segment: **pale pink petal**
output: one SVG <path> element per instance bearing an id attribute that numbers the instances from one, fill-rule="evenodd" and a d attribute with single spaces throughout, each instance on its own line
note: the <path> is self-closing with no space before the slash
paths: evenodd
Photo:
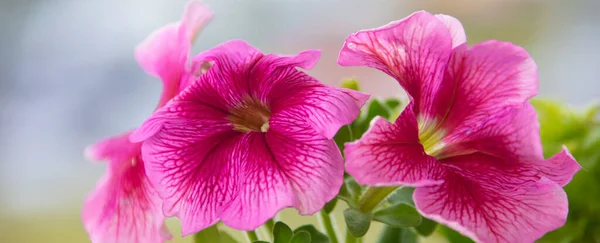
<path id="1" fill-rule="evenodd" d="M 555 182 L 545 177 L 530 173 L 525 169 L 489 156 L 479 155 L 460 156 L 449 160 L 440 161 L 449 167 L 443 184 L 416 188 L 413 196 L 417 209 L 426 217 L 446 225 L 469 237 L 478 242 L 533 242 L 548 232 L 562 226 L 566 221 L 568 210 L 568 201 L 564 190 Z"/>
<path id="2" fill-rule="evenodd" d="M 153 32 L 149 37 L 136 47 L 135 52 L 135 58 L 143 69 L 150 74 L 161 78 L 163 82 L 163 90 L 158 106 L 160 107 L 179 92 L 183 87 L 182 82 L 187 83 L 187 80 L 183 79 L 186 73 L 190 71 L 188 65 L 189 52 L 193 41 L 200 29 L 204 27 L 213 15 L 210 9 L 202 3 L 198 1 L 190 1 L 186 6 L 185 11 L 180 22 L 170 24 Z"/>
<path id="3" fill-rule="evenodd" d="M 129 160 L 139 154 L 140 150 L 141 144 L 132 144 L 128 139 L 132 131 L 131 131 L 115 136 L 109 137 L 98 142 L 90 146 L 85 149 L 85 156 L 89 159 L 95 161 L 107 160 L 120 162 L 122 161 Z"/>
<path id="4" fill-rule="evenodd" d="M 189 42 L 190 44 L 193 43 L 200 30 L 204 28 L 213 17 L 213 13 L 208 6 L 201 1 L 197 0 L 190 0 L 186 5 L 184 13 L 181 20 L 179 30 L 180 40 Z"/>
<path id="5" fill-rule="evenodd" d="M 346 171 L 351 175 L 361 184 L 376 185 L 380 186 L 387 185 L 410 185 L 415 186 L 437 184 L 442 183 L 444 169 L 437 160 L 424 152 L 423 147 L 419 142 L 416 119 L 411 104 L 405 109 L 395 123 L 391 124 L 383 118 L 377 117 L 372 121 L 369 130 L 357 141 L 345 144 Z"/>
<path id="6" fill-rule="evenodd" d="M 491 114 L 481 122 L 479 131 L 462 134 L 453 133 L 443 139 L 444 144 L 448 144 L 439 157 L 449 157 L 454 155 L 467 154 L 472 153 L 477 151 L 510 160 L 521 161 L 540 161 L 544 159 L 539 132 L 539 123 L 537 120 L 537 115 L 532 105 L 527 102 L 521 106 L 510 107 L 505 111 L 499 112 L 495 114 Z"/>
<path id="7" fill-rule="evenodd" d="M 357 66 L 362 65 L 376 68 L 390 75 L 398 81 L 415 103 L 415 113 L 431 117 L 440 112 L 441 107 L 435 107 L 433 103 L 436 97 L 441 95 L 446 96 L 452 91 L 452 85 L 442 82 L 444 72 L 452 51 L 452 37 L 449 30 L 438 18 L 424 11 L 414 13 L 406 18 L 372 30 L 363 30 L 351 35 L 347 38 L 338 58 L 338 64 L 345 66 Z"/>
<path id="8" fill-rule="evenodd" d="M 266 55 L 258 61 L 252 70 L 249 81 L 252 95 L 270 106 L 271 112 L 275 114 L 283 111 L 302 116 L 311 127 L 326 137 L 332 139 L 341 126 L 351 123 L 360 114 L 360 109 L 369 97 L 369 95 L 353 90 L 337 88 L 325 85 L 314 78 L 296 69 L 295 67 L 310 68 L 314 66 L 320 55 L 320 51 L 311 50 L 292 56 Z"/>
<path id="9" fill-rule="evenodd" d="M 460 21 L 457 19 L 451 16 L 442 14 L 436 14 L 435 17 L 442 21 L 444 24 L 448 29 L 449 30 L 452 37 L 452 46 L 453 48 L 465 43 L 466 43 L 467 39 L 465 31 Z"/>
<path id="10" fill-rule="evenodd" d="M 162 202 L 148 180 L 144 171 L 144 165 L 140 157 L 140 145 L 129 143 L 125 134 L 101 142 L 91 148 L 96 150 L 99 159 L 106 159 L 110 162 L 107 168 L 106 174 L 98 183 L 96 188 L 86 199 L 82 214 L 83 224 L 93 243 L 119 243 L 123 242 L 140 243 L 161 243 L 172 238 L 164 224 L 164 218 L 161 208 Z"/>
<path id="11" fill-rule="evenodd" d="M 487 41 L 476 45 L 471 49 L 456 47 L 444 79 L 449 82 L 454 81 L 456 86 L 454 95 L 449 98 L 444 96 L 439 102 L 446 103 L 448 107 L 446 114 L 440 122 L 439 128 L 446 132 L 447 137 L 452 137 L 453 142 L 457 142 L 487 128 L 492 124 L 503 127 L 503 124 L 495 123 L 500 116 L 514 109 L 522 107 L 525 101 L 537 94 L 538 81 L 536 65 L 525 49 L 510 43 L 495 41 Z"/>
<path id="12" fill-rule="evenodd" d="M 272 116 L 270 120 L 270 130 L 265 133 L 248 133 L 247 147 L 248 158 L 244 168 L 244 174 L 239 196 L 222 215 L 222 221 L 227 225 L 234 228 L 244 230 L 252 230 L 261 225 L 267 220 L 275 216 L 277 212 L 286 207 L 294 207 L 303 215 L 311 215 L 318 211 L 337 194 L 343 181 L 343 160 L 338 148 L 333 141 L 318 134 L 296 118 L 281 116 Z"/>

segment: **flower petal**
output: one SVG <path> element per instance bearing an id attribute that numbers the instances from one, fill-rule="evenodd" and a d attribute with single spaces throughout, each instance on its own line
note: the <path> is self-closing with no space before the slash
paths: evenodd
<path id="1" fill-rule="evenodd" d="M 252 230 L 263 224 L 267 220 L 273 217 L 282 209 L 288 207 L 295 207 L 302 215 L 311 215 L 318 211 L 337 194 L 343 182 L 343 161 L 339 150 L 333 141 L 321 136 L 301 122 L 291 117 L 274 116 L 270 121 L 270 130 L 266 133 L 250 133 L 245 136 L 249 139 L 243 142 L 248 145 L 247 152 L 247 160 L 244 166 L 244 178 L 241 182 L 240 194 L 223 213 L 222 220 L 225 224 L 233 228 L 243 230 Z"/>
<path id="2" fill-rule="evenodd" d="M 387 185 L 410 185 L 415 186 L 437 184 L 441 183 L 444 171 L 437 160 L 424 152 L 423 146 L 419 143 L 417 123 L 411 103 L 409 104 L 393 125 L 383 118 L 377 117 L 372 121 L 369 130 L 357 141 L 345 144 L 346 171 L 351 175 L 361 184 L 376 185 L 380 186 Z"/>
<path id="3" fill-rule="evenodd" d="M 539 161 L 544 160 L 539 131 L 539 123 L 537 120 L 537 115 L 532 105 L 527 102 L 519 107 L 512 107 L 507 110 L 495 114 L 491 114 L 482 122 L 478 131 L 463 134 L 453 133 L 443 139 L 444 143 L 447 145 L 440 157 L 448 157 L 456 155 L 472 153 L 476 151 L 504 158 L 508 160 L 523 161 Z"/>
<path id="4" fill-rule="evenodd" d="M 144 158 L 147 162 L 146 172 L 160 195 L 164 199 L 163 211 L 166 216 L 176 216 L 180 218 L 183 236 L 188 235 L 199 231 L 216 223 L 221 213 L 237 195 L 241 171 L 242 158 L 238 153 L 241 136 L 233 132 L 217 134 L 203 134 L 192 129 L 182 129 L 178 130 L 173 127 L 166 127 L 170 123 L 165 123 L 165 129 L 146 141 L 142 147 Z"/>
<path id="5" fill-rule="evenodd" d="M 435 185 L 416 188 L 413 196 L 417 209 L 426 217 L 446 225 L 469 237 L 478 242 L 533 242 L 548 232 L 562 226 L 566 221 L 568 210 L 568 201 L 564 190 L 554 181 L 535 173 L 514 163 L 508 163 L 486 155 L 475 154 L 466 156 L 460 156 L 441 162 L 449 166 L 444 183 L 440 185 Z"/>
<path id="6" fill-rule="evenodd" d="M 128 138 L 133 131 L 131 131 L 115 136 L 109 137 L 98 142 L 90 146 L 85 149 L 85 156 L 89 159 L 95 161 L 107 160 L 111 162 L 115 160 L 118 164 L 122 161 L 128 161 L 132 158 L 139 154 L 140 150 L 141 144 L 136 145 L 131 143 Z"/>
<path id="7" fill-rule="evenodd" d="M 570 153 L 567 148 L 563 146 L 563 150 L 559 153 L 555 155 L 551 158 L 547 160 L 539 160 L 531 164 L 530 166 L 539 171 L 546 177 L 552 180 L 561 186 L 564 186 L 569 183 L 577 171 L 578 172 L 581 168 L 581 167 Z"/>
<path id="8" fill-rule="evenodd" d="M 309 50 L 293 56 L 266 55 L 257 62 L 252 71 L 249 85 L 254 96 L 269 105 L 273 114 L 281 112 L 287 112 L 303 116 L 310 126 L 324 136 L 330 139 L 335 135 L 341 126 L 351 123 L 360 114 L 360 109 L 370 96 L 360 92 L 347 89 L 337 88 L 325 85 L 314 78 L 296 69 L 295 67 L 311 68 L 315 64 L 321 51 Z"/>
<path id="9" fill-rule="evenodd" d="M 435 98 L 440 91 L 448 92 L 452 90 L 452 86 L 445 85 L 442 81 L 444 72 L 452 50 L 452 37 L 448 28 L 438 18 L 424 11 L 419 11 L 403 19 L 375 29 L 359 31 L 347 38 L 338 58 L 338 64 L 345 66 L 354 66 L 363 65 L 379 69 L 396 79 L 415 103 L 415 113 L 430 116 L 437 112 L 433 104 Z"/>
<path id="10" fill-rule="evenodd" d="M 199 1 L 190 1 L 186 6 L 185 11 L 180 22 L 170 24 L 153 32 L 149 37 L 136 47 L 135 52 L 135 58 L 143 69 L 151 75 L 156 76 L 161 78 L 163 82 L 163 91 L 159 103 L 159 107 L 163 105 L 183 88 L 182 82 L 187 83 L 182 77 L 189 71 L 188 63 L 189 54 L 192 43 L 200 29 L 204 27 L 208 22 L 212 18 L 213 14 L 209 8 Z"/>
<path id="11" fill-rule="evenodd" d="M 203 89 L 187 89 L 164 107 L 160 109 L 137 130 L 131 136 L 132 140 L 145 140 L 142 147 L 143 157 L 147 164 L 146 169 L 148 176 L 164 202 L 163 210 L 166 216 L 177 216 L 181 219 L 182 233 L 186 235 L 196 232 L 217 222 L 220 213 L 237 193 L 238 176 L 241 159 L 236 154 L 239 135 L 233 131 L 233 127 L 227 119 L 226 113 L 207 104 L 205 100 L 211 98 L 203 96 Z M 197 82 L 193 86 L 201 84 Z"/>
<path id="12" fill-rule="evenodd" d="M 503 125 L 498 123 L 490 122 L 490 117 L 497 119 L 513 109 L 522 107 L 525 102 L 536 94 L 538 82 L 536 65 L 525 49 L 510 43 L 495 41 L 487 41 L 476 45 L 471 49 L 456 47 L 444 79 L 454 83 L 455 87 L 454 96 L 444 97 L 439 102 L 448 104 L 443 120 L 439 126 L 455 142 L 465 139 L 485 128 L 490 124 Z"/>
<path id="13" fill-rule="evenodd" d="M 164 224 L 164 218 L 161 208 L 162 202 L 148 180 L 144 171 L 144 165 L 140 158 L 140 145 L 128 143 L 127 136 L 121 135 L 101 142 L 97 147 L 107 148 L 102 156 L 110 160 L 106 174 L 99 182 L 96 188 L 86 199 L 82 214 L 82 219 L 86 230 L 89 234 L 92 242 L 97 243 L 118 243 L 122 242 L 141 243 L 161 243 L 172 238 Z M 138 151 L 132 156 L 130 151 Z M 132 157 L 123 157 L 127 154 Z M 123 151 L 118 151 L 119 147 Z"/>
<path id="14" fill-rule="evenodd" d="M 451 16 L 442 14 L 436 14 L 435 17 L 442 21 L 444 24 L 448 29 L 449 30 L 452 37 L 452 46 L 453 48 L 465 43 L 466 43 L 467 39 L 465 31 L 460 21 L 457 19 Z"/>
<path id="15" fill-rule="evenodd" d="M 242 40 L 231 40 L 217 46 L 199 54 L 192 60 L 197 63 L 209 62 L 213 64 L 204 75 L 194 84 L 202 85 L 202 89 L 211 91 L 205 94 L 211 96 L 205 100 L 216 106 L 220 106 L 229 109 L 241 103 L 245 97 L 249 95 L 250 86 L 248 81 L 250 73 L 254 66 L 263 56 L 260 51 Z M 198 89 L 197 86 L 191 89 Z"/>
<path id="16" fill-rule="evenodd" d="M 297 200 L 294 206 L 303 215 L 311 215 L 322 209 L 324 205 L 336 196 L 343 182 L 344 166 L 343 159 L 339 149 L 333 140 L 325 137 L 306 126 L 301 120 L 305 118 L 299 114 L 283 112 L 273 116 L 269 122 L 271 127 L 266 136 L 266 141 L 281 169 L 287 176 Z"/>

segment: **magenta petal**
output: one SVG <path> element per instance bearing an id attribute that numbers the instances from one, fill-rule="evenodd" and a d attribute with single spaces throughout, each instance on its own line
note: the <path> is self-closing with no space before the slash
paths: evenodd
<path id="1" fill-rule="evenodd" d="M 435 17 L 442 21 L 444 24 L 448 29 L 449 30 L 452 37 L 452 46 L 453 48 L 465 43 L 466 43 L 467 39 L 465 31 L 460 21 L 457 19 L 451 16 L 442 14 L 436 14 Z"/>
<path id="2" fill-rule="evenodd" d="M 346 171 L 356 179 L 360 184 L 377 185 L 413 185 L 411 186 L 438 184 L 442 182 L 444 169 L 436 159 L 426 154 L 419 142 L 416 119 L 411 104 L 405 109 L 395 123 L 391 124 L 381 117 L 377 117 L 371 122 L 371 126 L 361 139 L 345 144 Z"/>
<path id="3" fill-rule="evenodd" d="M 231 132 L 218 134 L 207 132 L 202 133 L 191 129 L 168 127 L 169 123 L 165 123 L 165 129 L 146 141 L 143 146 L 143 155 L 147 163 L 146 171 L 148 175 L 164 202 L 163 211 L 166 216 L 176 216 L 180 218 L 183 236 L 188 235 L 199 231 L 216 223 L 221 213 L 237 195 L 242 157 L 237 154 L 240 136 Z"/>
<path id="4" fill-rule="evenodd" d="M 104 140 L 91 147 L 92 152 L 97 155 L 97 159 L 109 159 L 106 175 L 99 182 L 96 188 L 86 199 L 82 214 L 83 223 L 93 243 L 119 243 L 123 242 L 140 243 L 161 243 L 172 238 L 170 234 L 164 225 L 164 218 L 161 208 L 162 202 L 148 180 L 144 171 L 144 165 L 140 158 L 140 145 L 128 143 L 127 134 Z"/>
<path id="5" fill-rule="evenodd" d="M 444 79 L 450 82 L 455 82 L 456 88 L 453 96 L 443 98 L 439 102 L 449 104 L 445 118 L 441 123 L 440 128 L 446 131 L 448 137 L 454 137 L 454 142 L 459 142 L 463 137 L 468 137 L 491 124 L 490 117 L 497 120 L 499 116 L 513 109 L 522 107 L 526 101 L 537 93 L 538 82 L 536 65 L 525 49 L 510 43 L 495 41 L 488 41 L 476 45 L 471 49 L 456 47 Z"/>
<path id="6" fill-rule="evenodd" d="M 246 148 L 247 160 L 243 167 L 244 175 L 241 182 L 239 195 L 223 213 L 221 219 L 227 225 L 233 228 L 243 230 L 252 230 L 263 224 L 267 220 L 273 217 L 282 209 L 288 207 L 295 207 L 302 215 L 311 215 L 318 211 L 337 194 L 343 181 L 343 161 L 339 150 L 333 141 L 325 138 L 300 122 L 291 122 L 296 119 L 273 117 L 270 121 L 270 130 L 266 133 L 248 133 L 244 142 L 248 147 Z"/>
<path id="7" fill-rule="evenodd" d="M 266 135 L 266 141 L 279 165 L 282 171 L 287 175 L 292 191 L 296 196 L 297 201 L 294 206 L 303 215 L 310 215 L 315 213 L 336 196 L 343 182 L 344 163 L 339 149 L 333 140 L 316 133 L 302 122 L 303 117 L 297 114 L 287 117 L 283 114 L 273 115 L 270 121 L 271 128 Z"/>
<path id="8" fill-rule="evenodd" d="M 167 101 L 178 93 L 182 87 L 182 82 L 187 83 L 183 78 L 189 70 L 188 63 L 189 54 L 192 43 L 200 29 L 206 25 L 213 15 L 209 8 L 199 1 L 190 1 L 186 6 L 185 11 L 180 22 L 170 24 L 153 32 L 149 37 L 136 47 L 135 52 L 135 58 L 143 69 L 151 75 L 160 77 L 163 82 L 163 90 L 158 107 L 164 105 Z"/>
<path id="9" fill-rule="evenodd" d="M 544 159 L 539 131 L 539 124 L 537 121 L 537 115 L 532 105 L 527 102 L 520 106 L 513 107 L 499 113 L 491 114 L 483 121 L 479 125 L 479 130 L 468 133 L 453 133 L 445 137 L 442 141 L 447 145 L 444 151 L 440 157 L 448 157 L 454 155 L 467 154 L 477 151 L 511 160 L 520 161 L 539 161 Z"/>
<path id="10" fill-rule="evenodd" d="M 540 160 L 530 165 L 536 170 L 546 177 L 552 180 L 561 186 L 564 186 L 569 183 L 577 171 L 578 172 L 581 168 L 581 167 L 565 146 L 562 151 L 551 158 L 547 160 Z"/>
<path id="11" fill-rule="evenodd" d="M 452 92 L 452 86 L 443 84 L 443 74 L 452 51 L 452 37 L 448 28 L 436 17 L 424 11 L 419 11 L 406 18 L 375 29 L 359 31 L 347 38 L 338 58 L 338 63 L 343 66 L 357 66 L 362 65 L 376 68 L 392 76 L 399 82 L 415 103 L 415 113 L 431 117 L 438 113 L 437 107 L 433 107 L 434 98 L 441 92 Z"/>
<path id="12" fill-rule="evenodd" d="M 293 56 L 266 55 L 253 67 L 249 85 L 253 96 L 268 104 L 273 114 L 282 112 L 302 116 L 310 126 L 324 136 L 330 139 L 335 135 L 341 126 L 351 123 L 360 114 L 360 109 L 369 97 L 369 95 L 353 90 L 337 88 L 325 85 L 314 78 L 296 69 L 296 67 L 310 68 L 315 64 L 319 56 L 320 51 L 309 50 Z"/>
<path id="13" fill-rule="evenodd" d="M 469 237 L 478 242 L 533 242 L 548 232 L 562 226 L 566 221 L 568 210 L 568 201 L 564 190 L 555 182 L 545 177 L 530 173 L 516 165 L 507 163 L 490 156 L 476 154 L 441 161 L 449 166 L 445 180 L 443 184 L 416 188 L 413 196 L 417 209 L 426 217 L 446 225 Z"/>
<path id="14" fill-rule="evenodd" d="M 143 157 L 147 164 L 146 171 L 152 183 L 164 201 L 163 210 L 166 216 L 178 216 L 181 220 L 183 234 L 187 235 L 198 231 L 217 222 L 220 212 L 236 194 L 241 158 L 235 154 L 238 136 L 223 112 L 201 102 L 202 95 L 194 92 L 200 89 L 187 89 L 157 112 L 136 131 L 130 138 L 145 140 L 142 148 Z"/>

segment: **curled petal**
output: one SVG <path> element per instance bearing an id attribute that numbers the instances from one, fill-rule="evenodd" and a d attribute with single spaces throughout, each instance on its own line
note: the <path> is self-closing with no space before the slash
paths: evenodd
<path id="1" fill-rule="evenodd" d="M 568 149 L 563 145 L 563 150 L 559 153 L 555 155 L 551 158 L 547 160 L 539 160 L 529 165 L 534 169 L 540 171 L 544 176 L 552 180 L 562 187 L 568 184 L 576 173 L 581 169 L 581 167 L 570 153 Z"/>
<path id="2" fill-rule="evenodd" d="M 95 189 L 86 199 L 82 214 L 82 219 L 86 230 L 89 234 L 92 242 L 97 243 L 118 243 L 122 242 L 141 243 L 161 243 L 172 238 L 170 234 L 164 225 L 164 218 L 161 208 L 162 202 L 148 180 L 144 171 L 144 165 L 140 158 L 140 145 L 129 143 L 126 135 L 121 135 L 102 141 L 91 148 L 95 153 L 110 162 L 105 176 L 100 180 Z"/>
<path id="3" fill-rule="evenodd" d="M 396 21 L 382 27 L 370 30 L 363 30 L 351 35 L 347 38 L 338 58 L 338 64 L 345 66 L 354 66 L 363 65 L 379 69 L 396 79 L 409 95 L 415 104 L 415 113 L 429 116 L 438 112 L 433 106 L 434 98 L 438 96 L 438 92 L 445 92 L 452 88 L 442 82 L 444 71 L 452 50 L 452 37 L 448 28 L 436 17 L 424 11 L 419 11 L 402 20 Z"/>
<path id="4" fill-rule="evenodd" d="M 442 21 L 444 24 L 448 29 L 449 30 L 452 37 L 452 46 L 453 48 L 465 43 L 466 43 L 467 39 L 465 31 L 460 21 L 457 19 L 451 16 L 442 14 L 436 14 L 435 17 Z"/>
<path id="5" fill-rule="evenodd" d="M 199 1 L 190 1 L 186 6 L 185 11 L 180 22 L 170 24 L 153 32 L 149 37 L 136 47 L 135 52 L 135 57 L 139 64 L 147 73 L 161 78 L 163 82 L 163 91 L 159 103 L 159 107 L 163 105 L 183 88 L 182 82 L 187 83 L 183 78 L 188 71 L 189 73 L 188 60 L 192 43 L 200 29 L 204 27 L 213 15 L 210 9 Z"/>
<path id="6" fill-rule="evenodd" d="M 562 226 L 566 221 L 568 210 L 568 202 L 564 190 L 555 182 L 538 174 L 532 174 L 527 170 L 486 155 L 478 155 L 461 156 L 442 162 L 450 165 L 443 184 L 416 188 L 413 197 L 417 208 L 424 216 L 446 225 L 469 237 L 478 242 L 533 242 L 548 232 Z"/>
<path id="7" fill-rule="evenodd" d="M 90 146 L 85 149 L 85 156 L 89 159 L 96 161 L 107 160 L 110 162 L 114 162 L 119 163 L 123 161 L 127 161 L 139 154 L 141 144 L 132 144 L 128 139 L 132 131 L 130 131 L 120 135 L 109 137 L 94 144 Z"/>
<path id="8" fill-rule="evenodd" d="M 411 104 L 405 109 L 395 123 L 391 124 L 383 118 L 377 117 L 371 122 L 371 126 L 360 140 L 345 144 L 346 171 L 354 177 L 360 184 L 377 185 L 409 185 L 416 186 L 438 184 L 442 182 L 444 169 L 436 159 L 426 154 L 422 146 L 419 142 L 416 120 Z"/>

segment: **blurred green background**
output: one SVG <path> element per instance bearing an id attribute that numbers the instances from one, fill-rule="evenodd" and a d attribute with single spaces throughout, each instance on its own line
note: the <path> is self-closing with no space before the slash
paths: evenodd
<path id="1" fill-rule="evenodd" d="M 103 165 L 85 161 L 82 155 L 84 147 L 103 137 L 130 129 L 138 125 L 152 112 L 160 91 L 160 82 L 142 72 L 133 59 L 133 48 L 155 29 L 178 19 L 186 0 L 29 0 L 25 1 L 2 0 L 0 6 L 0 139 L 0 243 L 72 243 L 89 242 L 80 222 L 81 202 L 104 171 Z M 341 79 L 356 76 L 361 80 L 362 90 L 378 97 L 406 97 L 394 80 L 377 71 L 366 68 L 341 68 L 336 65 L 336 58 L 346 36 L 360 29 L 376 27 L 423 9 L 433 13 L 443 13 L 455 16 L 464 24 L 470 45 L 490 38 L 508 41 L 524 46 L 536 60 L 540 74 L 540 99 L 534 103 L 539 112 L 545 151 L 548 155 L 557 152 L 562 144 L 566 144 L 584 168 L 566 188 L 571 202 L 569 221 L 565 227 L 547 235 L 541 242 L 600 242 L 600 176 L 600 169 L 596 165 L 600 157 L 600 133 L 596 102 L 600 95 L 600 29 L 597 25 L 600 20 L 600 1 L 594 0 L 484 0 L 480 1 L 346 0 L 206 0 L 215 12 L 215 18 L 198 39 L 195 51 L 201 51 L 229 39 L 244 39 L 266 52 L 293 53 L 312 48 L 323 49 L 323 57 L 311 74 L 330 85 L 338 85 Z M 314 221 L 314 217 L 297 217 L 294 210 L 287 210 L 280 215 L 291 227 Z M 424 242 L 446 242 L 445 235 L 453 242 L 463 242 L 462 238 L 440 227 L 437 233 Z M 342 230 L 343 222 L 340 213 L 344 206 L 341 202 L 336 210 L 338 227 Z M 376 223 L 364 242 L 371 242 L 380 228 Z M 177 220 L 171 219 L 167 222 L 178 237 Z M 192 242 L 177 237 L 175 242 Z"/>

